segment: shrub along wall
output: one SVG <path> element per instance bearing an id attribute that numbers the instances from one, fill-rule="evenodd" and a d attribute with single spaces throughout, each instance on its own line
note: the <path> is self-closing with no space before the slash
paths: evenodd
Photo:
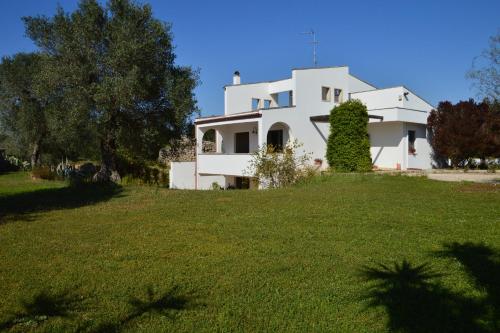
<path id="1" fill-rule="evenodd" d="M 355 171 L 362 172 L 372 170 L 372 164 L 370 152 L 370 145 L 368 133 L 368 115 L 366 106 L 358 100 L 350 100 L 335 107 L 330 114 L 330 133 L 328 141 L 326 157 L 330 166 L 334 171 L 347 172 L 351 172 Z"/>

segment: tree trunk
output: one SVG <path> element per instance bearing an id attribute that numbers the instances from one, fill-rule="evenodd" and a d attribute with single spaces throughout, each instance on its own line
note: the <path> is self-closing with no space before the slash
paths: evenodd
<path id="1" fill-rule="evenodd" d="M 33 168 L 39 165 L 40 163 L 40 154 L 41 138 L 34 143 L 34 144 L 31 156 L 31 167 Z"/>
<path id="2" fill-rule="evenodd" d="M 110 134 L 109 134 L 102 138 L 100 142 L 101 158 L 101 168 L 93 177 L 93 182 L 112 182 L 119 183 L 121 179 L 116 167 L 116 139 Z"/>

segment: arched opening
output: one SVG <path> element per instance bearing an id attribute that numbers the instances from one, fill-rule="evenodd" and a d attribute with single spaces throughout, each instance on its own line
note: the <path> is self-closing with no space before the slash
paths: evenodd
<path id="1" fill-rule="evenodd" d="M 269 129 L 267 133 L 267 138 L 266 142 L 268 146 L 272 146 L 275 152 L 282 152 L 284 148 L 290 139 L 291 138 L 290 129 L 288 125 L 281 122 L 279 122 L 272 125 Z"/>
<path id="2" fill-rule="evenodd" d="M 217 150 L 216 137 L 216 133 L 215 129 L 209 129 L 203 134 L 202 141 L 202 152 L 205 153 L 216 152 Z"/>

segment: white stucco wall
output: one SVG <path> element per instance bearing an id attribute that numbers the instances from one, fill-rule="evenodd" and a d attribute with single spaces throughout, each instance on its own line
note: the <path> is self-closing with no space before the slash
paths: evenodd
<path id="1" fill-rule="evenodd" d="M 352 93 L 365 91 L 374 90 L 377 88 L 368 83 L 363 81 L 356 77 L 350 74 L 349 75 L 349 92 Z"/>
<path id="2" fill-rule="evenodd" d="M 197 170 L 199 174 L 224 175 L 244 176 L 252 173 L 249 167 L 252 156 L 251 154 L 198 154 L 197 160 L 198 166 Z"/>
<path id="3" fill-rule="evenodd" d="M 329 114 L 330 110 L 335 106 L 333 93 L 334 89 L 342 89 L 343 97 L 343 101 L 347 101 L 349 92 L 348 67 L 334 67 L 332 68 L 324 68 L 297 70 L 293 71 L 294 77 L 296 81 L 296 89 L 295 94 L 297 110 L 303 117 L 308 119 L 308 116 Z M 322 101 L 321 90 L 322 86 L 331 88 L 331 101 Z"/>
<path id="4" fill-rule="evenodd" d="M 211 190 L 212 188 L 212 184 L 215 182 L 220 186 L 224 188 L 228 187 L 227 186 L 225 177 L 221 175 L 199 175 L 198 178 L 198 188 L 196 189 L 203 190 Z"/>
<path id="5" fill-rule="evenodd" d="M 384 108 L 403 107 L 403 87 L 395 87 L 393 88 L 381 89 L 377 90 L 367 91 L 355 93 L 351 93 L 351 98 L 360 100 L 364 104 L 366 105 L 368 110 L 379 109 Z"/>
<path id="6" fill-rule="evenodd" d="M 169 179 L 169 189 L 195 189 L 195 181 L 196 177 L 195 170 L 195 162 L 170 162 Z"/>
<path id="7" fill-rule="evenodd" d="M 266 99 L 270 99 L 268 88 L 269 84 L 265 82 L 266 83 L 246 84 L 226 86 L 224 91 L 225 105 L 225 114 L 231 114 L 252 111 L 252 98 Z"/>
<path id="8" fill-rule="evenodd" d="M 406 123 L 406 132 L 410 130 L 414 130 L 416 134 L 415 147 L 416 151 L 416 155 L 407 154 L 407 168 L 424 169 L 432 169 L 432 149 L 427 139 L 426 126 L 419 124 Z M 406 139 L 405 151 L 408 151 L 407 141 Z"/>
<path id="9" fill-rule="evenodd" d="M 370 144 L 371 146 L 370 151 L 372 159 L 372 163 L 379 168 L 383 168 L 396 169 L 399 162 L 401 169 L 403 166 L 405 157 L 403 151 L 405 143 L 403 139 L 404 125 L 400 122 L 392 122 L 390 123 L 370 123 L 368 126 L 368 131 L 370 139 Z"/>

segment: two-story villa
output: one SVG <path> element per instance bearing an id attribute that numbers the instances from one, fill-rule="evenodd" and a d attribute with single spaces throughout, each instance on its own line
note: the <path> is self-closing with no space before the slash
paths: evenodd
<path id="1" fill-rule="evenodd" d="M 368 127 L 371 145 L 371 154 L 374 166 L 389 169 L 431 169 L 430 147 L 427 141 L 426 126 L 427 117 L 433 106 L 403 86 L 380 89 L 350 74 L 348 66 L 336 67 L 293 69 L 291 78 L 275 81 L 251 83 L 241 83 L 239 71 L 234 73 L 233 84 L 224 87 L 225 109 L 224 115 L 199 118 L 195 120 L 197 145 L 196 162 L 188 163 L 172 164 L 171 179 L 171 188 L 184 188 L 207 189 L 215 182 L 224 187 L 233 186 L 238 188 L 248 186 L 248 168 L 252 152 L 267 143 L 282 148 L 290 139 L 297 139 L 303 146 L 303 150 L 312 155 L 312 160 L 319 159 L 323 161 L 323 167 L 328 167 L 325 157 L 327 140 L 329 133 L 328 115 L 333 107 L 349 99 L 357 99 L 366 104 L 370 118 Z M 204 152 L 201 144 L 203 137 L 209 130 L 215 130 L 215 151 Z"/>

